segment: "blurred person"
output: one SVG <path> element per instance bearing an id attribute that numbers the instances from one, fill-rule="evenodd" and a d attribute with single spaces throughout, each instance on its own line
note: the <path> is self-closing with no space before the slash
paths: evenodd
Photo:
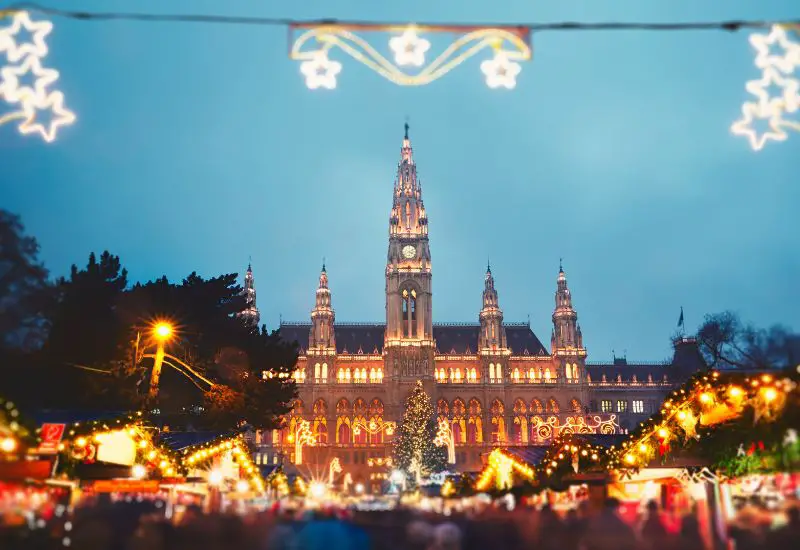
<path id="1" fill-rule="evenodd" d="M 454 523 L 450 522 L 446 522 L 436 526 L 433 530 L 433 543 L 432 548 L 436 550 L 461 550 L 462 533 L 458 526 Z"/>
<path id="2" fill-rule="evenodd" d="M 406 543 L 408 550 L 428 550 L 434 540 L 434 529 L 428 522 L 417 519 L 413 519 L 406 527 Z"/>
<path id="3" fill-rule="evenodd" d="M 563 546 L 565 539 L 564 525 L 560 517 L 552 508 L 549 504 L 545 504 L 541 509 L 539 513 L 539 526 L 538 547 L 544 550 L 560 550 Z"/>
<path id="4" fill-rule="evenodd" d="M 633 530 L 618 514 L 620 503 L 617 498 L 607 498 L 601 513 L 589 523 L 586 533 L 582 540 L 581 546 L 587 550 L 635 550 L 637 546 L 636 538 Z"/>
<path id="5" fill-rule="evenodd" d="M 705 545 L 700 530 L 699 522 L 695 514 L 691 513 L 684 516 L 681 521 L 680 533 L 678 534 L 677 547 L 681 550 L 705 550 Z"/>
<path id="6" fill-rule="evenodd" d="M 767 547 L 771 550 L 788 550 L 800 547 L 800 508 L 796 506 L 792 506 L 786 511 L 787 523 L 767 535 Z"/>
<path id="7" fill-rule="evenodd" d="M 657 503 L 651 499 L 646 506 L 646 515 L 641 525 L 640 536 L 642 542 L 645 549 L 650 550 L 664 550 L 670 546 L 670 535 L 661 516 Z"/>

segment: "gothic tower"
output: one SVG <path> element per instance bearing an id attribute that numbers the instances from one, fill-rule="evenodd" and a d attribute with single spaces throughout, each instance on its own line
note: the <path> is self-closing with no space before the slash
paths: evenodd
<path id="1" fill-rule="evenodd" d="M 481 328 L 480 329 L 478 350 L 481 355 L 499 354 L 507 351 L 506 333 L 503 324 L 503 312 L 499 307 L 498 298 L 498 294 L 494 286 L 494 279 L 490 268 L 487 264 L 487 271 L 485 277 L 485 288 L 483 292 L 483 305 L 479 316 Z"/>
<path id="2" fill-rule="evenodd" d="M 552 317 L 554 327 L 551 338 L 551 351 L 557 363 L 559 377 L 564 377 L 568 383 L 577 383 L 584 378 L 586 350 L 583 346 L 582 333 L 577 321 L 577 313 L 573 307 L 571 295 L 563 268 L 560 263 L 555 296 L 555 307 Z"/>
<path id="3" fill-rule="evenodd" d="M 242 294 L 245 299 L 245 309 L 237 315 L 247 324 L 252 327 L 259 328 L 260 314 L 256 306 L 256 293 L 253 274 L 251 265 L 249 263 L 245 276 L 244 287 Z"/>
<path id="4" fill-rule="evenodd" d="M 432 377 L 434 344 L 432 322 L 431 258 L 428 237 L 428 222 L 422 198 L 422 190 L 419 182 L 411 144 L 408 134 L 409 127 L 407 123 L 394 188 L 392 209 L 390 214 L 389 239 L 386 272 L 386 314 L 385 347 L 391 356 L 391 376 L 405 378 L 421 378 Z"/>
<path id="5" fill-rule="evenodd" d="M 328 278 L 324 262 L 319 279 L 319 286 L 316 292 L 315 306 L 311 313 L 311 324 L 308 349 L 309 354 L 322 355 L 334 355 L 336 350 L 334 327 L 335 314 L 331 304 L 331 295 L 328 285 Z"/>

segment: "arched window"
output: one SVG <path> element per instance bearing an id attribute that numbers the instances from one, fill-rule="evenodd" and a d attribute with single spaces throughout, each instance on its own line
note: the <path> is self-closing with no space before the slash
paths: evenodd
<path id="1" fill-rule="evenodd" d="M 558 414 L 560 412 L 560 408 L 558 402 L 553 398 L 551 398 L 547 401 L 547 405 L 546 412 Z"/>
<path id="2" fill-rule="evenodd" d="M 515 367 L 513 373 L 513 378 L 515 383 L 519 383 L 520 379 L 520 374 L 519 369 Z"/>
<path id="3" fill-rule="evenodd" d="M 530 367 L 528 371 L 528 377 L 529 381 L 531 381 L 535 380 L 535 369 L 532 367 Z"/>
<path id="4" fill-rule="evenodd" d="M 544 374 L 544 378 L 546 382 L 550 381 L 551 377 L 551 372 L 549 367 L 545 367 Z"/>
<path id="5" fill-rule="evenodd" d="M 327 363 L 323 363 L 322 365 L 321 374 L 322 381 L 325 382 L 327 381 L 328 373 L 328 367 Z"/>
<path id="6" fill-rule="evenodd" d="M 327 417 L 326 419 L 327 411 L 327 403 L 321 398 L 315 401 L 312 408 L 314 416 L 313 430 L 319 444 L 327 444 L 328 442 Z"/>
<path id="7" fill-rule="evenodd" d="M 494 363 L 489 363 L 489 377 L 491 382 L 494 382 L 496 377 L 495 376 L 495 367 Z"/>
<path id="8" fill-rule="evenodd" d="M 369 413 L 369 422 L 371 427 L 373 426 L 379 429 L 371 431 L 375 432 L 370 434 L 370 444 L 376 445 L 378 444 L 382 444 L 384 439 L 384 432 L 381 428 L 383 425 L 384 405 L 380 399 L 375 398 L 370 402 Z"/>
<path id="9" fill-rule="evenodd" d="M 465 438 L 467 431 L 467 425 L 465 419 L 466 407 L 464 402 L 461 398 L 457 398 L 453 401 L 452 410 L 451 429 L 453 433 L 454 443 L 457 444 L 462 444 L 465 442 Z"/>
<path id="10" fill-rule="evenodd" d="M 345 370 L 345 382 L 348 383 L 351 381 L 351 372 L 349 368 L 348 368 L 346 369 Z"/>
<path id="11" fill-rule="evenodd" d="M 447 418 L 449 414 L 449 407 L 447 401 L 444 399 L 439 399 L 437 403 L 437 413 L 438 417 L 442 417 Z"/>
<path id="12" fill-rule="evenodd" d="M 512 427 L 511 442 L 519 444 L 523 444 L 528 442 L 528 434 L 527 409 L 525 401 L 519 398 L 515 400 L 513 409 L 514 413 L 514 418 Z"/>
<path id="13" fill-rule="evenodd" d="M 469 404 L 469 415 L 467 423 L 467 443 L 471 444 L 482 443 L 483 441 L 482 428 L 482 408 L 480 402 L 475 398 L 471 398 Z"/>
<path id="14" fill-rule="evenodd" d="M 337 374 L 337 378 L 339 383 L 344 383 L 345 381 L 345 373 L 344 369 L 340 367 L 338 370 Z"/>
<path id="15" fill-rule="evenodd" d="M 351 407 L 349 402 L 346 398 L 342 398 L 337 402 L 336 409 L 337 418 L 336 435 L 336 444 L 347 444 L 351 443 L 351 423 L 350 419 Z"/>
<path id="16" fill-rule="evenodd" d="M 320 363 L 316 363 L 314 369 L 314 374 L 315 382 L 319 382 L 321 377 L 321 372 L 320 367 L 321 367 Z"/>
<path id="17" fill-rule="evenodd" d="M 357 445 L 366 445 L 368 441 L 368 435 L 366 427 L 367 423 L 365 416 L 355 416 L 353 423 L 354 428 L 353 431 L 353 443 Z"/>
<path id="18" fill-rule="evenodd" d="M 402 291 L 403 313 L 403 335 L 406 337 L 416 337 L 417 333 L 416 321 L 417 305 L 417 295 L 415 289 L 405 289 Z"/>
<path id="19" fill-rule="evenodd" d="M 506 439 L 505 422 L 504 415 L 504 404 L 499 400 L 497 399 L 492 402 L 490 409 L 492 428 L 492 443 L 503 443 Z"/>
<path id="20" fill-rule="evenodd" d="M 366 368 L 362 368 L 361 371 L 361 379 L 362 383 L 365 383 L 367 379 L 367 372 Z"/>
<path id="21" fill-rule="evenodd" d="M 477 382 L 477 372 L 475 368 L 474 367 L 469 369 L 469 380 L 472 384 L 473 383 Z"/>
<path id="22" fill-rule="evenodd" d="M 572 363 L 572 373 L 573 379 L 577 381 L 580 377 L 579 367 L 576 363 Z"/>
<path id="23" fill-rule="evenodd" d="M 531 403 L 530 410 L 531 413 L 538 414 L 543 414 L 544 412 L 544 408 L 542 402 L 538 399 L 534 398 Z"/>
<path id="24" fill-rule="evenodd" d="M 583 412 L 583 408 L 580 402 L 577 398 L 573 398 L 570 402 L 570 405 L 572 412 L 578 413 L 582 413 Z"/>
<path id="25" fill-rule="evenodd" d="M 572 367 L 570 363 L 566 363 L 565 366 L 565 377 L 569 380 L 573 379 L 572 378 Z"/>

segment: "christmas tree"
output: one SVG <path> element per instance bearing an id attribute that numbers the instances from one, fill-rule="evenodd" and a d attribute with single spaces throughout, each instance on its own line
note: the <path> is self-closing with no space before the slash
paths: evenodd
<path id="1" fill-rule="evenodd" d="M 433 445 L 437 427 L 434 408 L 430 398 L 425 392 L 421 381 L 417 381 L 406 401 L 406 406 L 394 445 L 395 462 L 400 470 L 405 471 L 407 482 L 411 485 L 415 485 L 418 478 L 426 477 L 433 473 L 444 471 L 446 467 L 447 453 L 446 448 Z"/>

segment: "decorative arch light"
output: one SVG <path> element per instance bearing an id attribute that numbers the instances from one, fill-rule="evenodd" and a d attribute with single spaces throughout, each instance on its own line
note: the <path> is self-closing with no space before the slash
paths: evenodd
<path id="1" fill-rule="evenodd" d="M 334 89 L 343 64 L 330 58 L 329 53 L 338 49 L 393 83 L 403 86 L 423 86 L 441 78 L 463 62 L 488 49 L 492 57 L 483 61 L 480 67 L 487 85 L 491 88 L 513 89 L 521 69 L 520 62 L 531 60 L 530 29 L 526 27 L 424 26 L 411 25 L 404 27 L 376 24 L 325 24 L 321 25 L 297 23 L 289 26 L 293 36 L 299 32 L 292 45 L 289 57 L 300 62 L 300 70 L 309 89 Z M 388 45 L 394 55 L 394 61 L 390 61 L 366 40 L 353 31 L 391 33 Z M 431 50 L 431 42 L 418 35 L 424 32 L 456 35 L 455 39 L 437 56 L 427 63 L 426 54 Z M 413 73 L 403 67 L 415 67 Z"/>
<path id="2" fill-rule="evenodd" d="M 42 67 L 42 59 L 49 53 L 45 38 L 52 32 L 53 24 L 48 21 L 33 21 L 27 11 L 0 11 L 0 97 L 15 109 L 0 117 L 0 126 L 14 122 L 18 123 L 18 129 L 23 135 L 39 134 L 43 140 L 49 143 L 56 139 L 59 128 L 74 123 L 76 115 L 64 106 L 64 93 L 52 87 L 60 75 L 56 70 Z M 32 86 L 20 86 L 20 77 L 29 73 L 35 77 Z M 18 36 L 23 28 L 31 34 L 31 42 L 18 42 Z M 49 122 L 44 122 L 39 119 L 39 112 L 52 112 Z"/>

